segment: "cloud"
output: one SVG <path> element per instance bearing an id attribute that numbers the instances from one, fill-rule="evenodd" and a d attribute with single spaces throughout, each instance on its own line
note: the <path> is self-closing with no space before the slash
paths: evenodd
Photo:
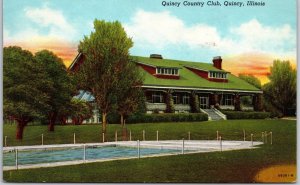
<path id="1" fill-rule="evenodd" d="M 216 27 L 206 24 L 201 24 L 187 25 L 180 19 L 172 14 L 168 11 L 158 12 L 149 12 L 142 10 L 138 10 L 136 14 L 132 17 L 131 22 L 124 26 L 128 34 L 133 38 L 134 42 L 142 45 L 151 46 L 160 49 L 170 45 L 181 45 L 189 47 L 196 50 L 203 49 L 207 49 L 215 51 L 223 55 L 228 53 L 233 54 L 237 54 L 253 52 L 257 52 L 274 53 L 284 55 L 294 53 L 296 46 L 296 34 L 288 24 L 274 27 L 264 25 L 255 19 L 250 20 L 235 27 L 229 27 L 227 36 L 221 36 Z"/>
<path id="2" fill-rule="evenodd" d="M 15 45 L 21 46 L 25 49 L 29 50 L 34 53 L 40 50 L 47 49 L 52 51 L 64 60 L 67 65 L 73 60 L 77 52 L 77 43 L 75 43 L 76 35 L 76 30 L 68 21 L 61 11 L 47 7 L 47 4 L 42 7 L 26 7 L 23 12 L 25 17 L 29 22 L 23 28 L 23 29 L 13 34 L 6 29 L 4 29 L 4 46 Z"/>
<path id="3" fill-rule="evenodd" d="M 182 44 L 189 46 L 193 48 L 205 45 L 208 47 L 213 46 L 213 42 L 219 41 L 220 39 L 219 35 L 216 28 L 209 26 L 205 24 L 199 24 L 187 27 L 182 20 L 170 14 L 170 12 L 166 11 L 156 13 L 152 12 L 147 12 L 143 10 L 138 10 L 134 17 L 131 19 L 131 23 L 124 25 L 126 32 L 132 37 L 135 42 L 137 42 L 149 45 L 153 45 L 157 47 L 163 47 L 167 45 Z"/>
<path id="4" fill-rule="evenodd" d="M 228 50 L 236 50 L 240 52 L 266 51 L 267 52 L 277 53 L 279 49 L 282 52 L 286 47 L 286 45 L 291 45 L 295 47 L 296 35 L 289 25 L 285 24 L 278 27 L 273 27 L 264 25 L 255 19 L 254 19 L 242 24 L 238 27 L 229 28 L 231 35 L 235 35 L 236 39 L 235 40 L 231 38 L 227 37 L 227 39 L 233 41 L 229 44 L 226 42 L 224 42 L 224 47 Z"/>
<path id="5" fill-rule="evenodd" d="M 68 36 L 69 38 L 75 35 L 76 31 L 73 27 L 66 19 L 61 11 L 53 9 L 46 7 L 38 8 L 28 7 L 24 9 L 25 15 L 25 16 L 37 25 L 41 27 L 44 27 L 49 28 L 49 35 L 59 37 Z"/>

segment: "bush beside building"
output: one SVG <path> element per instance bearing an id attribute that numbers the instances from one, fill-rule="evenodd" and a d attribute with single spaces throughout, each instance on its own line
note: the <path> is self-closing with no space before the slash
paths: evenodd
<path id="1" fill-rule="evenodd" d="M 207 121 L 208 119 L 208 115 L 203 113 L 190 113 L 188 114 L 182 113 L 175 114 L 177 113 L 167 113 L 163 114 L 147 114 L 133 115 L 128 117 L 126 121 L 126 123 L 147 123 L 166 122 L 190 122 Z"/>
<path id="2" fill-rule="evenodd" d="M 271 115 L 270 112 L 263 112 L 247 111 L 233 111 L 225 110 L 221 110 L 221 112 L 227 116 L 227 119 L 263 119 L 270 118 Z"/>

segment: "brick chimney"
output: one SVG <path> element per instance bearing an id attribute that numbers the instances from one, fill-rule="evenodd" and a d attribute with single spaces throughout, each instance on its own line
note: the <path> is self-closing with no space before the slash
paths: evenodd
<path id="1" fill-rule="evenodd" d="M 213 66 L 221 70 L 222 70 L 222 60 L 221 56 L 217 56 L 213 58 Z"/>

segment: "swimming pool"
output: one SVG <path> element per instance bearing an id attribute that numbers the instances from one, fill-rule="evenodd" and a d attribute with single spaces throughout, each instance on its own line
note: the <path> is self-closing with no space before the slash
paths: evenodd
<path id="1" fill-rule="evenodd" d="M 66 161 L 86 160 L 101 159 L 109 159 L 129 157 L 138 157 L 138 152 L 137 148 L 132 147 L 114 146 L 90 146 L 85 148 L 85 155 L 84 153 L 84 149 L 75 147 L 71 148 L 59 148 L 32 150 L 22 150 L 18 151 L 18 165 L 23 165 L 44 163 L 48 163 Z M 167 153 L 178 153 L 179 151 L 175 149 L 166 149 L 144 148 L 140 148 L 140 156 L 148 156 Z M 3 166 L 16 166 L 16 155 L 14 150 L 10 150 L 12 151 L 4 152 L 3 157 Z"/>
<path id="2" fill-rule="evenodd" d="M 40 145 L 34 146 L 27 146 L 5 147 L 3 149 L 3 170 L 33 168 L 57 166 L 68 165 L 73 165 L 88 162 L 96 162 L 112 160 L 117 160 L 134 158 L 147 157 L 171 155 L 176 155 L 188 153 L 213 152 L 218 151 L 223 151 L 245 149 L 252 149 L 259 145 L 263 144 L 262 142 L 238 141 L 199 140 L 167 140 L 163 141 L 129 141 L 113 142 L 99 143 L 77 144 Z"/>

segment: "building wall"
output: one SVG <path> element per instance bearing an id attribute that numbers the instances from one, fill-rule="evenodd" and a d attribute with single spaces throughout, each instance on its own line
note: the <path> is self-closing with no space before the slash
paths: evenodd
<path id="1" fill-rule="evenodd" d="M 156 74 L 156 68 L 154 67 L 149 66 L 137 63 L 139 64 L 136 64 L 144 69 L 144 70 L 153 75 Z"/>
<path id="2" fill-rule="evenodd" d="M 191 68 L 187 67 L 185 68 L 187 68 L 199 76 L 201 76 L 203 78 L 208 79 L 208 72 L 207 71 L 203 71 Z"/>

